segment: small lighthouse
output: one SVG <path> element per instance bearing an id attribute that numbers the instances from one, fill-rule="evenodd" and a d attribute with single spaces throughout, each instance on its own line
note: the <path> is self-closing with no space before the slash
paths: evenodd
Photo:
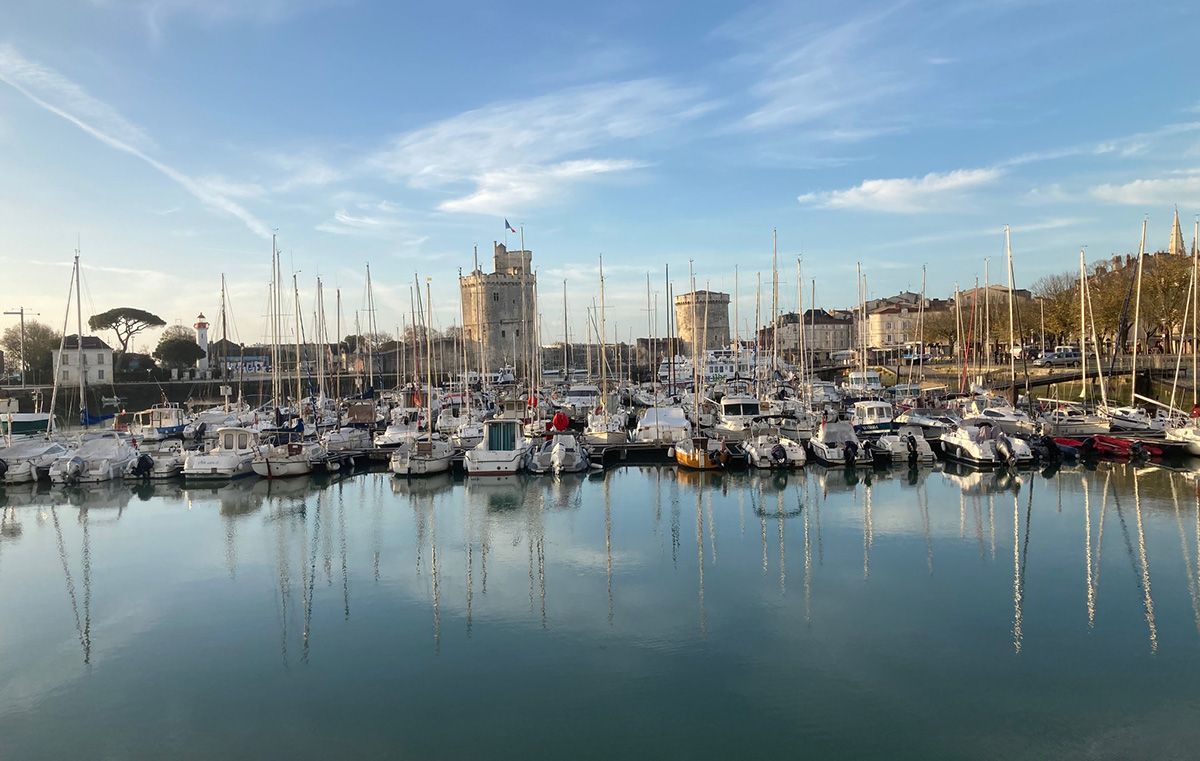
<path id="1" fill-rule="evenodd" d="M 209 364 L 207 355 L 208 351 L 208 330 L 209 326 L 202 312 L 198 317 L 197 321 L 194 326 L 197 338 L 196 341 L 199 347 L 205 352 L 205 356 L 198 361 L 198 368 L 202 373 L 206 373 L 209 368 Z"/>

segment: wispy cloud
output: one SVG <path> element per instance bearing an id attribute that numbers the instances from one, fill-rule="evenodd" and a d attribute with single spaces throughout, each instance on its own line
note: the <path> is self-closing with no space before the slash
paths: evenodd
<path id="1" fill-rule="evenodd" d="M 749 92 L 762 103 L 740 121 L 739 127 L 754 130 L 773 129 L 831 119 L 852 123 L 872 105 L 917 87 L 917 76 L 907 62 L 929 66 L 927 55 L 909 55 L 888 32 L 888 22 L 902 6 L 902 2 L 864 13 L 837 25 L 823 25 L 798 22 L 794 6 L 786 5 L 748 11 L 717 31 L 717 37 L 734 39 L 748 50 L 733 61 L 762 72 Z M 878 111 L 869 115 L 873 124 L 880 122 Z"/>
<path id="2" fill-rule="evenodd" d="M 476 178 L 477 189 L 469 195 L 445 201 L 439 205 L 439 210 L 498 215 L 543 199 L 559 197 L 571 183 L 597 178 L 603 175 L 645 167 L 644 163 L 632 160 L 611 160 L 589 159 L 563 162 L 548 166 L 514 167 L 501 171 L 487 172 Z"/>
<path id="3" fill-rule="evenodd" d="M 963 192 L 995 182 L 1005 173 L 996 167 L 975 169 L 961 169 L 944 173 L 930 173 L 922 177 L 867 180 L 857 186 L 843 190 L 808 193 L 797 197 L 801 203 L 826 208 L 847 208 L 900 213 L 920 213 L 942 208 L 949 199 L 960 196 Z"/>
<path id="4" fill-rule="evenodd" d="M 569 89 L 524 101 L 496 104 L 467 112 L 396 137 L 388 148 L 369 158 L 366 165 L 391 180 L 404 182 L 417 189 L 474 185 L 473 191 L 442 203 L 441 209 L 455 211 L 511 210 L 538 202 L 572 182 L 643 165 L 629 158 L 605 158 L 582 155 L 613 143 L 622 143 L 660 132 L 699 116 L 710 108 L 697 90 L 673 86 L 664 80 L 650 79 Z"/>
<path id="5" fill-rule="evenodd" d="M 91 0 L 93 5 L 118 11 L 132 12 L 140 15 L 151 36 L 157 40 L 163 36 L 167 23 L 174 17 L 189 17 L 206 24 L 247 21 L 257 23 L 276 23 L 303 13 L 334 5 L 347 5 L 355 0 Z"/>
<path id="6" fill-rule="evenodd" d="M 1200 192 L 1200 172 L 1157 179 L 1139 179 L 1123 184 L 1104 184 L 1093 187 L 1090 192 L 1093 197 L 1110 203 L 1141 206 L 1148 205 L 1161 205 L 1194 199 Z"/>
<path id="7" fill-rule="evenodd" d="M 48 68 L 24 58 L 13 46 L 0 44 L 0 80 L 8 84 L 38 106 L 70 122 L 109 147 L 136 157 L 178 184 L 205 205 L 239 219 L 254 233 L 265 238 L 270 238 L 270 229 L 242 206 L 209 182 L 198 181 L 153 158 L 129 141 L 149 142 L 144 132 L 127 121 L 109 106 L 88 95 L 81 87 Z"/>

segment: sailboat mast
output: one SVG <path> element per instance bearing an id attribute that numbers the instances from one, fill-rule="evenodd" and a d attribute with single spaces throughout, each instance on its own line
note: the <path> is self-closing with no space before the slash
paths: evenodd
<path id="1" fill-rule="evenodd" d="M 303 406 L 301 401 L 303 397 L 300 360 L 301 352 L 300 305 L 298 292 L 297 277 L 294 272 L 293 277 L 294 315 L 295 325 L 295 351 L 296 397 L 301 419 L 303 419 Z M 316 411 L 314 407 L 314 425 L 316 421 Z"/>
<path id="2" fill-rule="evenodd" d="M 1086 400 L 1086 394 L 1087 372 L 1086 367 L 1087 363 L 1086 316 L 1086 273 L 1085 252 L 1081 247 L 1080 256 L 1080 319 L 1081 381 L 1080 398 Z"/>
<path id="3" fill-rule="evenodd" d="M 1137 261 L 1135 312 L 1132 338 L 1133 342 L 1131 361 L 1130 406 L 1134 406 L 1136 402 L 1136 383 L 1139 331 L 1141 290 L 1147 219 L 1144 217 Z"/>
<path id="4" fill-rule="evenodd" d="M 602 410 L 604 426 L 604 430 L 608 431 L 608 391 L 607 370 L 606 337 L 605 292 L 602 253 L 599 257 L 599 270 L 601 303 L 600 307 L 601 315 L 601 367 L 602 389 Z"/>
<path id="5" fill-rule="evenodd" d="M 777 262 L 777 230 L 773 229 L 772 287 L 772 336 L 773 340 L 772 351 L 772 381 L 774 381 L 775 375 L 778 371 L 778 317 L 779 313 L 778 306 L 778 296 L 779 288 Z"/>
<path id="6" fill-rule="evenodd" d="M 738 267 L 735 263 L 734 311 L 734 347 L 735 369 L 735 376 L 740 375 L 740 325 L 738 315 L 739 286 L 738 275 Z"/>
<path id="7" fill-rule="evenodd" d="M 1010 374 L 1011 400 L 1015 407 L 1017 389 L 1016 382 L 1015 356 L 1012 351 L 1014 332 L 1014 296 L 1013 292 L 1014 282 L 1013 264 L 1011 246 L 1010 227 L 1005 225 L 1005 238 L 1007 269 L 1008 299 L 1008 334 Z"/>
<path id="8" fill-rule="evenodd" d="M 563 379 L 564 383 L 569 382 L 569 361 L 568 348 L 569 344 L 568 327 L 567 287 L 567 280 L 563 279 L 563 311 L 564 321 L 563 344 Z"/>
<path id="9" fill-rule="evenodd" d="M 80 293 L 80 271 L 79 258 L 80 252 L 77 247 L 75 254 L 74 274 L 75 280 L 75 295 L 77 318 L 77 366 L 79 377 L 81 423 L 87 428 L 87 405 L 83 361 L 82 307 Z"/>
<path id="10" fill-rule="evenodd" d="M 1200 384 L 1200 377 L 1197 373 L 1198 369 L 1198 355 L 1197 348 L 1198 324 L 1197 315 L 1200 311 L 1200 268 L 1198 268 L 1198 257 L 1200 257 L 1200 217 L 1195 224 L 1192 255 L 1193 261 L 1192 283 L 1193 287 L 1192 300 L 1193 305 L 1192 322 L 1192 355 L 1193 371 L 1192 375 L 1193 407 L 1197 405 L 1198 384 Z"/>
<path id="11" fill-rule="evenodd" d="M 984 297 L 984 327 L 982 334 L 987 349 L 984 353 L 985 361 L 985 373 L 990 376 L 992 359 L 990 325 L 990 274 L 989 269 L 990 261 L 990 257 L 985 257 L 985 264 Z M 1010 352 L 1012 347 L 1010 342 Z"/>
<path id="12" fill-rule="evenodd" d="M 370 269 L 369 263 L 366 263 L 366 272 L 367 306 L 368 315 L 367 328 L 369 334 L 367 338 L 368 360 L 367 366 L 368 384 L 368 388 L 374 388 L 373 375 L 373 367 L 374 363 L 373 354 L 373 350 L 377 332 L 375 321 L 375 310 L 373 302 L 373 294 Z"/>
<path id="13" fill-rule="evenodd" d="M 432 319 L 432 310 L 430 290 L 430 282 L 431 278 L 427 278 L 426 287 L 426 318 L 425 331 L 427 350 L 427 375 L 428 387 L 425 396 L 428 440 L 432 443 L 433 437 L 432 401 L 433 381 L 433 354 L 431 329 Z"/>

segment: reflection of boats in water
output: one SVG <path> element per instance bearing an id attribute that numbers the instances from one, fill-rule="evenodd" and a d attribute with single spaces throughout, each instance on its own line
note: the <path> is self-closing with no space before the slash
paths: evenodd
<path id="1" fill-rule="evenodd" d="M 255 490 L 258 483 L 267 483 L 244 479 L 237 479 L 232 481 L 216 482 L 188 482 L 180 491 L 190 506 L 216 502 L 219 506 L 219 511 L 222 516 L 237 516 L 250 514 L 262 506 L 263 494 Z"/>
<path id="2" fill-rule="evenodd" d="M 675 470 L 680 484 L 693 488 L 707 487 L 712 488 L 721 488 L 726 478 L 726 473 L 720 469 L 708 469 L 704 470 L 679 467 Z"/>
<path id="3" fill-rule="evenodd" d="M 430 496 L 449 491 L 454 487 L 456 480 L 452 473 L 447 471 L 412 479 L 398 478 L 388 479 L 393 494 L 399 496 Z"/>
<path id="4" fill-rule="evenodd" d="M 943 476 L 949 481 L 958 485 L 964 495 L 971 496 L 993 495 L 1016 491 L 1023 481 L 1017 473 L 1009 469 L 979 468 L 965 463 L 947 460 L 944 464 Z"/>
<path id="5" fill-rule="evenodd" d="M 260 479 L 253 482 L 251 486 L 251 491 L 257 498 L 292 498 L 299 499 L 304 497 L 317 488 L 312 478 L 308 476 L 301 476 L 297 477 L 273 479 Z"/>
<path id="6" fill-rule="evenodd" d="M 514 510 L 524 507 L 528 488 L 528 479 L 522 475 L 512 474 L 501 476 L 473 476 L 466 480 L 465 487 L 469 502 L 481 502 L 490 510 L 497 511 Z"/>
<path id="7" fill-rule="evenodd" d="M 18 484 L 7 484 L 0 491 L 4 506 L 63 506 L 97 508 L 124 508 L 134 498 L 134 492 L 120 479 L 101 482 L 83 483 L 72 485 L 55 485 L 44 481 Z"/>
<path id="8" fill-rule="evenodd" d="M 849 468 L 842 466 L 811 466 L 807 469 L 812 472 L 815 477 L 816 483 L 822 493 L 854 491 L 863 480 L 873 471 L 867 468 Z"/>

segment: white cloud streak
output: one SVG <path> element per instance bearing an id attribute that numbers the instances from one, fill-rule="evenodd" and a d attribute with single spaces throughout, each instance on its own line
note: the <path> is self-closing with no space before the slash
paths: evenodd
<path id="1" fill-rule="evenodd" d="M 138 158 L 179 185 L 205 205 L 241 220 L 254 233 L 265 238 L 270 238 L 270 229 L 242 206 L 221 192 L 221 188 L 196 180 L 153 158 L 129 142 L 128 138 L 146 140 L 142 131 L 122 118 L 115 110 L 88 95 L 82 88 L 50 69 L 25 59 L 13 46 L 0 44 L 0 80 L 8 84 L 38 106 L 66 120 L 111 148 Z M 90 116 L 102 120 L 102 126 L 98 127 L 87 121 Z M 110 134 L 105 127 L 115 127 L 119 135 Z"/>
<path id="2" fill-rule="evenodd" d="M 1092 196 L 1102 201 L 1117 204 L 1141 206 L 1156 205 L 1164 205 L 1194 198 L 1200 193 L 1200 173 L 1156 179 L 1139 179 L 1123 184 L 1104 184 L 1093 187 L 1090 191 Z"/>
<path id="3" fill-rule="evenodd" d="M 589 157 L 580 154 L 614 142 L 635 140 L 694 119 L 712 107 L 701 101 L 697 90 L 675 87 L 662 80 L 650 79 L 569 89 L 524 101 L 491 105 L 466 112 L 396 137 L 388 148 L 367 159 L 367 167 L 394 181 L 404 181 L 416 188 L 474 185 L 472 193 L 442 203 L 442 210 L 492 213 L 538 203 L 573 182 L 644 165 L 636 160 Z"/>
<path id="4" fill-rule="evenodd" d="M 207 24 L 247 21 L 257 23 L 277 23 L 300 14 L 332 5 L 345 5 L 355 0 L 92 0 L 93 6 L 140 14 L 153 40 L 161 40 L 167 23 L 172 17 L 190 17 Z"/>
<path id="5" fill-rule="evenodd" d="M 865 180 L 857 186 L 843 190 L 804 194 L 798 197 L 800 203 L 824 208 L 845 209 L 859 209 L 900 213 L 918 213 L 936 210 L 952 198 L 960 196 L 963 192 L 995 182 L 1004 174 L 1003 170 L 995 168 L 961 169 L 943 173 L 930 173 L 922 177 Z"/>

